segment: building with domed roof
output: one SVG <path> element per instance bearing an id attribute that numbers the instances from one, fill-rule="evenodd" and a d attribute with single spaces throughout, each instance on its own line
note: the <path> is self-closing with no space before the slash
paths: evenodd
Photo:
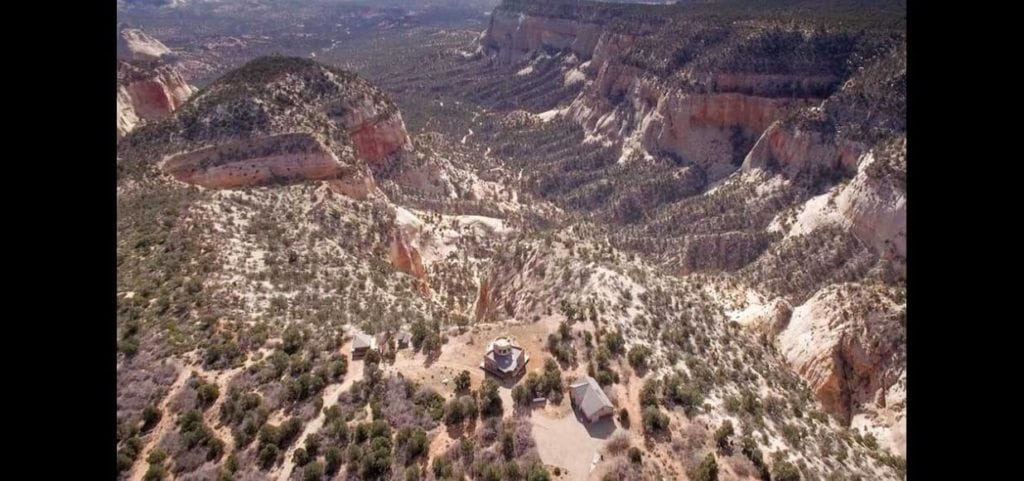
<path id="1" fill-rule="evenodd" d="M 490 342 L 485 352 L 483 361 L 479 367 L 502 379 L 511 379 L 522 375 L 529 360 L 529 355 L 510 336 L 501 336 Z"/>

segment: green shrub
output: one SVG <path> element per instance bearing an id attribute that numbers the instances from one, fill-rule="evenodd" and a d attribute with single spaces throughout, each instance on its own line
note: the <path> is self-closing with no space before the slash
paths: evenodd
<path id="1" fill-rule="evenodd" d="M 342 463 L 342 452 L 340 448 L 336 446 L 330 446 L 325 449 L 324 455 L 325 461 L 325 473 L 333 476 L 339 469 Z"/>
<path id="2" fill-rule="evenodd" d="M 515 454 L 515 447 L 514 438 L 511 432 L 506 430 L 501 435 L 499 439 L 501 451 L 506 459 L 510 459 L 514 458 Z"/>
<path id="3" fill-rule="evenodd" d="M 142 429 L 144 431 L 148 431 L 154 427 L 155 427 L 162 417 L 162 413 L 159 408 L 152 406 L 146 406 L 142 412 L 142 418 L 143 422 Z"/>
<path id="4" fill-rule="evenodd" d="M 647 381 L 646 381 L 641 390 L 639 402 L 641 406 L 658 406 L 661 395 L 661 383 L 657 380 L 652 379 Z"/>
<path id="5" fill-rule="evenodd" d="M 421 427 L 407 427 L 400 428 L 395 437 L 395 450 L 404 454 L 406 465 L 410 465 L 418 458 L 426 454 L 428 447 L 428 443 L 426 433 Z"/>
<path id="6" fill-rule="evenodd" d="M 717 447 L 722 450 L 728 452 L 731 447 L 730 438 L 734 433 L 734 429 L 730 420 L 726 420 L 715 433 L 714 437 Z"/>
<path id="7" fill-rule="evenodd" d="M 451 399 L 446 403 L 445 408 L 444 421 L 446 425 L 450 426 L 462 423 L 464 416 L 461 403 L 456 399 Z"/>
<path id="8" fill-rule="evenodd" d="M 689 477 L 692 481 L 717 481 L 718 477 L 718 467 L 714 454 L 708 453 L 701 463 L 695 467 L 688 473 Z"/>
<path id="9" fill-rule="evenodd" d="M 471 379 L 469 371 L 463 370 L 455 377 L 454 384 L 455 388 L 457 392 L 462 392 L 466 390 L 470 387 Z"/>
<path id="10" fill-rule="evenodd" d="M 305 466 L 310 460 L 310 456 L 306 449 L 300 447 L 295 450 L 293 456 L 293 460 L 296 466 Z"/>
<path id="11" fill-rule="evenodd" d="M 134 459 L 126 454 L 123 450 L 119 450 L 117 454 L 117 471 L 122 472 L 127 470 L 131 468 L 134 463 Z"/>
<path id="12" fill-rule="evenodd" d="M 532 395 L 528 388 L 522 384 L 518 384 L 513 387 L 511 392 L 511 396 L 513 400 L 516 405 L 524 406 L 528 406 L 531 401 Z"/>
<path id="13" fill-rule="evenodd" d="M 480 390 L 480 402 L 479 409 L 481 416 L 486 417 L 501 416 L 503 413 L 502 401 L 498 393 L 498 386 L 496 382 L 488 378 L 483 381 Z"/>
<path id="14" fill-rule="evenodd" d="M 258 452 L 257 458 L 260 465 L 264 469 L 268 469 L 276 463 L 280 450 L 275 444 L 268 443 L 266 444 L 262 444 Z"/>
<path id="15" fill-rule="evenodd" d="M 533 465 L 530 470 L 527 479 L 529 481 L 550 481 L 550 476 L 546 468 L 542 465 L 538 463 Z"/>
<path id="16" fill-rule="evenodd" d="M 625 341 L 622 335 L 616 331 L 606 334 L 603 338 L 604 344 L 605 346 L 611 354 L 616 355 L 621 354 L 625 348 Z"/>
<path id="17" fill-rule="evenodd" d="M 150 464 L 162 464 L 164 460 L 166 460 L 168 456 L 165 450 L 158 448 L 154 448 L 150 453 L 145 460 Z"/>
<path id="18" fill-rule="evenodd" d="M 217 385 L 212 383 L 202 383 L 197 390 L 197 398 L 200 405 L 205 409 L 210 407 L 216 400 L 219 395 L 219 390 Z"/>
<path id="19" fill-rule="evenodd" d="M 643 409 L 642 416 L 644 429 L 648 434 L 653 434 L 663 432 L 669 427 L 669 420 L 668 416 L 655 406 L 648 406 Z"/>
<path id="20" fill-rule="evenodd" d="M 145 473 L 143 477 L 143 481 L 161 481 L 167 478 L 167 473 L 164 467 L 160 465 L 155 464 L 151 464 Z"/>
<path id="21" fill-rule="evenodd" d="M 800 481 L 801 477 L 800 473 L 797 467 L 787 461 L 779 461 L 773 464 L 772 471 L 771 470 L 772 476 L 771 477 L 773 481 Z"/>
<path id="22" fill-rule="evenodd" d="M 630 349 L 627 355 L 628 363 L 635 369 L 639 371 L 647 370 L 648 366 L 648 361 L 651 354 L 650 348 L 638 345 Z"/>
<path id="23" fill-rule="evenodd" d="M 302 478 L 305 481 L 321 481 L 325 473 L 324 465 L 318 461 L 314 461 L 305 467 L 303 471 Z"/>

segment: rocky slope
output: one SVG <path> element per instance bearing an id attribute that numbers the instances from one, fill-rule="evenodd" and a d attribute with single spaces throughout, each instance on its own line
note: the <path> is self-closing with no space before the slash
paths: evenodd
<path id="1" fill-rule="evenodd" d="M 173 54 L 165 45 L 140 30 L 126 28 L 117 33 L 117 137 L 118 141 L 141 124 L 166 118 L 172 112 L 180 107 L 195 90 L 184 79 L 175 63 Z"/>
<path id="2" fill-rule="evenodd" d="M 871 409 L 856 414 L 867 424 L 874 421 L 881 425 L 889 425 L 894 429 L 873 429 L 882 443 L 902 455 L 906 454 L 905 435 L 906 385 L 905 302 L 901 302 L 893 290 L 880 285 L 840 284 L 822 290 L 794 311 L 788 325 L 778 336 L 778 343 L 785 358 L 801 377 L 807 381 L 826 410 L 850 424 L 856 407 L 866 406 Z"/>
<path id="3" fill-rule="evenodd" d="M 345 191 L 346 184 L 367 186 L 375 172 L 379 175 L 394 167 L 398 156 L 411 152 L 411 143 L 400 114 L 394 104 L 376 88 L 352 73 L 299 58 L 267 57 L 254 60 L 226 75 L 197 94 L 186 107 L 147 134 L 169 141 L 175 152 L 163 160 L 163 169 L 178 180 L 211 188 L 239 188 L 317 180 L 339 180 L 335 188 Z"/>
<path id="4" fill-rule="evenodd" d="M 394 204 L 377 187 L 377 180 L 393 191 L 402 187 L 388 174 L 401 178 L 403 156 L 414 166 L 441 165 L 407 182 L 414 188 L 435 184 L 429 172 L 440 172 L 456 180 L 474 177 L 444 161 L 414 154 L 397 108 L 384 94 L 353 74 L 299 59 L 257 59 L 210 86 L 167 119 L 143 126 L 118 147 L 118 346 L 118 464 L 121 479 L 145 479 L 157 473 L 175 479 L 208 479 L 226 476 L 241 479 L 288 479 L 293 458 L 283 450 L 266 460 L 266 433 L 284 425 L 306 427 L 317 436 L 320 408 L 355 402 L 351 395 L 366 386 L 355 366 L 347 372 L 339 340 L 354 328 L 382 333 L 412 322 L 439 337 L 442 327 L 455 326 L 472 293 L 459 287 L 470 282 L 474 259 L 494 250 L 493 232 L 460 228 L 462 218 L 414 212 Z M 273 374 L 280 360 L 294 354 L 295 368 Z M 215 385 L 217 403 L 203 404 L 200 392 Z M 298 334 L 304 346 L 297 350 L 280 344 Z M 165 421 L 148 422 L 154 408 Z M 459 243 L 461 256 L 449 255 Z"/>
<path id="5" fill-rule="evenodd" d="M 680 15 L 684 8 L 522 0 L 503 2 L 486 32 L 408 31 L 341 48 L 352 63 L 370 65 L 380 89 L 344 71 L 298 58 L 258 59 L 212 83 L 167 119 L 141 127 L 118 146 L 118 465 L 127 480 L 164 472 L 172 479 L 694 479 L 709 458 L 722 479 L 897 479 L 905 477 L 905 111 L 905 55 L 899 35 L 854 32 L 765 19 Z M 533 377 L 517 384 L 549 399 L 544 405 L 517 405 L 511 389 L 500 387 L 501 412 L 447 425 L 450 399 L 483 408 L 479 351 L 497 334 L 512 334 L 528 349 Z M 583 374 L 596 377 L 615 406 L 614 433 L 606 442 L 580 426 L 559 389 Z M 401 327 L 413 332 L 413 347 L 375 362 L 348 358 L 348 339 L 354 329 L 389 337 Z M 471 372 L 466 398 L 450 382 L 464 368 Z M 642 463 L 629 462 L 627 446 L 641 450 Z M 463 50 L 475 38 L 478 54 Z"/>
<path id="6" fill-rule="evenodd" d="M 587 2 L 541 2 L 517 0 L 503 2 L 494 12 L 488 30 L 480 37 L 478 54 L 493 69 L 517 72 L 524 82 L 541 82 L 530 70 L 551 64 L 559 74 L 549 82 L 582 83 L 581 92 L 553 113 L 581 126 L 585 134 L 584 142 L 610 146 L 619 155 L 611 167 L 606 159 L 592 173 L 569 181 L 572 204 L 603 210 L 632 226 L 618 245 L 650 253 L 681 273 L 731 271 L 773 302 L 753 302 L 748 309 L 770 313 L 770 335 L 779 334 L 790 319 L 789 307 L 779 312 L 778 302 L 794 306 L 802 322 L 826 323 L 829 334 L 803 338 L 801 355 L 786 354 L 792 366 L 816 392 L 822 405 L 849 425 L 855 413 L 891 409 L 892 416 L 870 416 L 895 452 L 905 452 L 905 404 L 879 401 L 895 380 L 889 373 L 906 364 L 891 347 L 872 352 L 872 360 L 849 370 L 840 353 L 861 349 L 863 330 L 874 331 L 878 339 L 900 339 L 900 325 L 890 330 L 878 316 L 862 318 L 859 323 L 831 323 L 815 306 L 833 283 L 878 278 L 900 290 L 906 272 L 905 45 L 898 33 L 789 25 L 753 20 L 703 17 L 681 7 L 626 7 Z M 777 343 L 785 350 L 794 337 L 781 333 Z"/>

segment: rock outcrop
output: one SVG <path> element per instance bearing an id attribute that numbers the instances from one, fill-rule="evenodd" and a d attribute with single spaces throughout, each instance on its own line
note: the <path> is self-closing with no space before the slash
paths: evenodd
<path id="1" fill-rule="evenodd" d="M 389 258 L 393 266 L 400 271 L 416 277 L 421 294 L 428 295 L 430 291 L 428 279 L 418 244 L 418 241 L 422 235 L 423 225 L 422 221 L 409 211 L 399 207 L 395 211 L 395 218 L 392 229 Z"/>
<path id="2" fill-rule="evenodd" d="M 412 145 L 397 107 L 374 86 L 352 73 L 299 58 L 269 57 L 255 60 L 227 74 L 190 101 L 188 107 L 177 112 L 164 127 L 166 132 L 176 132 L 173 143 L 180 148 L 162 163 L 164 171 L 181 181 L 212 188 L 242 188 L 284 183 L 329 180 L 332 190 L 357 198 L 365 198 L 376 190 L 375 178 L 388 175 L 403 154 L 411 151 Z"/>
<path id="3" fill-rule="evenodd" d="M 574 19 L 527 15 L 527 13 L 498 9 L 492 13 L 489 27 L 480 41 L 482 45 L 496 61 L 505 64 L 512 64 L 528 58 L 532 53 L 540 49 L 569 50 L 588 59 L 593 52 L 604 29 L 603 24 L 584 22 Z"/>
<path id="4" fill-rule="evenodd" d="M 134 70 L 132 74 L 125 76 L 123 82 L 119 82 L 117 94 L 117 131 L 119 140 L 141 124 L 163 119 L 179 108 L 194 92 L 194 88 L 190 86 L 173 66 L 163 66 L 143 70 L 125 64 L 124 68 Z"/>
<path id="5" fill-rule="evenodd" d="M 563 54 L 581 62 L 565 72 L 566 78 L 583 75 L 587 84 L 568 108 L 567 115 L 577 121 L 591 137 L 622 146 L 636 144 L 654 156 L 670 156 L 676 163 L 700 165 L 712 183 L 737 170 L 753 143 L 776 121 L 784 118 L 793 111 L 819 103 L 842 79 L 823 65 L 819 70 L 802 73 L 773 72 L 718 52 L 714 47 L 719 45 L 741 51 L 746 44 L 760 41 L 757 32 L 745 32 L 739 27 L 731 34 L 712 36 L 689 33 L 706 27 L 687 24 L 680 33 L 656 22 L 618 21 L 615 11 L 601 5 L 585 3 L 546 9 L 540 2 L 504 2 L 493 14 L 488 29 L 480 40 L 481 52 L 497 66 L 524 62 L 537 55 Z M 679 43 L 675 36 L 692 35 L 674 56 L 688 61 L 678 63 L 671 74 L 643 59 L 648 45 L 642 42 L 669 44 Z M 815 40 L 799 37 L 792 48 Z"/>
<path id="6" fill-rule="evenodd" d="M 429 286 L 426 273 L 423 264 L 419 251 L 412 243 L 407 240 L 405 235 L 400 227 L 396 227 L 393 231 L 392 236 L 390 254 L 390 259 L 392 263 L 399 271 L 404 272 L 414 277 L 419 281 L 420 289 L 424 294 L 429 293 Z"/>
<path id="7" fill-rule="evenodd" d="M 341 162 L 336 154 L 326 147 L 320 140 L 309 134 L 282 134 L 224 143 L 173 155 L 162 161 L 162 169 L 179 181 L 215 189 L 229 189 L 255 186 L 292 183 L 307 180 L 325 180 L 341 177 L 354 170 L 351 166 Z"/>
<path id="8" fill-rule="evenodd" d="M 841 284 L 823 289 L 802 305 L 795 308 L 788 324 L 777 338 L 779 349 L 793 368 L 811 387 L 824 408 L 848 425 L 854 416 L 867 411 L 875 415 L 877 421 L 889 428 L 899 429 L 898 420 L 905 416 L 905 329 L 905 303 L 898 301 L 893 291 L 883 287 L 858 284 Z M 892 439 L 905 439 L 905 433 L 894 432 Z M 905 453 L 905 444 L 894 448 Z"/>
<path id="9" fill-rule="evenodd" d="M 145 123 L 163 119 L 182 106 L 195 91 L 183 77 L 170 50 L 157 40 L 137 29 L 125 29 L 118 32 L 117 41 L 117 137 L 118 141 L 137 127 Z"/>
<path id="10" fill-rule="evenodd" d="M 872 152 L 862 161 L 862 168 L 850 183 L 837 196 L 836 203 L 838 211 L 848 223 L 853 233 L 859 238 L 870 244 L 883 258 L 892 261 L 901 277 L 906 275 L 906 190 L 895 177 L 905 176 L 906 167 L 905 160 L 906 151 L 905 138 L 901 138 L 888 147 L 883 147 Z"/>
<path id="11" fill-rule="evenodd" d="M 361 173 L 354 173 L 341 178 L 332 179 L 327 181 L 329 188 L 335 193 L 346 196 L 355 200 L 365 200 L 369 198 L 377 192 L 377 187 L 375 179 L 371 170 L 368 168 Z"/>
<path id="12" fill-rule="evenodd" d="M 804 173 L 814 170 L 836 172 L 852 173 L 856 171 L 860 157 L 864 152 L 864 146 L 854 142 L 837 142 L 833 136 L 812 130 L 804 130 L 797 126 L 785 126 L 780 122 L 776 122 L 763 133 L 743 161 L 742 168 L 746 171 L 761 169 L 781 173 L 789 178 L 794 178 Z"/>
<path id="13" fill-rule="evenodd" d="M 132 62 L 154 62 L 159 61 L 167 55 L 171 54 L 171 50 L 158 40 L 138 29 L 124 28 L 117 33 L 117 59 L 121 61 Z"/>

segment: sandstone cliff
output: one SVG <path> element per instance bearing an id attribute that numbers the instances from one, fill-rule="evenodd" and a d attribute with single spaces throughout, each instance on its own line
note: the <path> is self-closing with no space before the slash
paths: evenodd
<path id="1" fill-rule="evenodd" d="M 117 92 L 117 132 L 119 140 L 141 124 L 165 118 L 182 105 L 194 93 L 193 89 L 173 66 L 162 66 L 150 69 L 144 69 L 123 64 L 118 69 L 132 70 L 131 74 L 125 76 L 123 81 L 119 81 Z"/>
<path id="2" fill-rule="evenodd" d="M 397 107 L 375 87 L 352 73 L 299 58 L 269 57 L 255 60 L 227 74 L 194 97 L 191 102 L 152 133 L 177 147 L 162 165 L 165 171 L 181 181 L 212 188 L 239 188 L 314 180 L 330 180 L 335 191 L 358 198 L 365 198 L 375 190 L 374 177 L 393 171 L 399 157 L 411 151 L 411 143 Z"/>
<path id="3" fill-rule="evenodd" d="M 602 7 L 584 3 L 572 9 L 557 10 L 560 14 L 537 14 L 544 9 L 535 2 L 506 2 L 495 11 L 481 42 L 481 53 L 497 66 L 520 64 L 543 55 L 568 55 L 565 79 L 585 78 L 584 89 L 567 108 L 566 115 L 580 123 L 592 138 L 628 148 L 638 147 L 655 156 L 669 156 L 679 163 L 696 164 L 708 172 L 709 182 L 720 179 L 735 171 L 754 141 L 775 121 L 786 117 L 792 110 L 811 106 L 841 81 L 830 63 L 800 73 L 743 64 L 742 52 L 764 41 L 759 33 L 738 28 L 725 35 L 702 33 L 710 28 L 699 24 L 660 25 L 656 22 L 619 22 Z M 675 35 L 686 38 L 670 70 L 652 61 L 647 47 L 661 43 L 676 44 Z M 810 36 L 791 39 L 796 50 L 803 44 L 818 41 Z M 852 55 L 850 48 L 838 55 Z"/>
<path id="4" fill-rule="evenodd" d="M 423 223 L 406 209 L 396 208 L 394 224 L 392 226 L 390 249 L 390 261 L 399 271 L 404 272 L 416 278 L 421 292 L 426 295 L 430 292 L 429 284 L 417 240 L 422 235 Z"/>
<path id="5" fill-rule="evenodd" d="M 792 367 L 811 387 L 827 411 L 849 424 L 855 416 L 866 417 L 864 425 L 881 427 L 883 435 L 879 440 L 901 454 L 906 452 L 905 435 L 905 376 L 905 302 L 897 299 L 895 291 L 875 285 L 842 284 L 824 289 L 794 311 L 788 324 L 778 337 L 779 348 Z"/>
<path id="6" fill-rule="evenodd" d="M 118 32 L 117 39 L 117 137 L 118 141 L 134 129 L 142 124 L 165 118 L 182 105 L 194 93 L 194 89 L 184 79 L 170 50 L 157 40 L 137 29 L 123 29 Z"/>
<path id="7" fill-rule="evenodd" d="M 226 189 L 258 185 L 283 184 L 306 180 L 324 180 L 336 178 L 351 172 L 352 168 L 341 162 L 336 154 L 330 150 L 317 138 L 308 134 L 283 134 L 223 143 L 170 156 L 162 162 L 162 169 L 179 181 L 199 185 L 207 188 Z"/>

